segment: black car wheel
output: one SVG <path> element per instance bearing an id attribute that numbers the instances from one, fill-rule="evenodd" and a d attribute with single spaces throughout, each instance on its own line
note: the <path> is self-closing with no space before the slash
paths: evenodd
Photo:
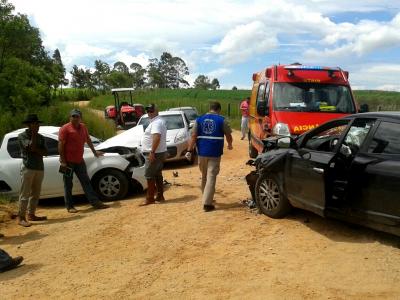
<path id="1" fill-rule="evenodd" d="M 92 180 L 94 188 L 97 193 L 102 200 L 108 201 L 112 201 L 124 198 L 127 194 L 129 189 L 129 182 L 127 177 L 122 171 L 111 169 L 107 169 L 109 170 L 104 170 L 94 176 Z"/>
<path id="2" fill-rule="evenodd" d="M 281 218 L 285 216 L 289 213 L 291 206 L 287 199 L 282 192 L 277 176 L 270 174 L 262 174 L 258 179 L 256 183 L 255 192 L 257 202 L 262 213 L 270 217 L 275 218 Z"/>

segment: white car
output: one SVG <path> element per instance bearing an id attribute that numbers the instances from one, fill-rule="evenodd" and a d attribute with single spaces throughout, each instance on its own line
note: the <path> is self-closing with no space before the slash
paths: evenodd
<path id="1" fill-rule="evenodd" d="M 199 115 L 197 110 L 195 107 L 191 107 L 187 106 L 185 107 L 181 107 L 169 108 L 168 111 L 183 111 L 188 119 L 190 128 L 192 128 L 193 127 L 196 120 Z"/>
<path id="2" fill-rule="evenodd" d="M 106 200 L 115 200 L 124 198 L 127 194 L 130 188 L 139 191 L 146 189 L 147 185 L 144 175 L 144 158 L 140 150 L 134 148 L 122 147 L 112 147 L 106 144 L 103 148 L 101 141 L 92 136 L 93 143 L 96 149 L 105 153 L 103 157 L 95 158 L 89 147 L 85 146 L 84 153 L 84 159 L 86 164 L 89 177 L 95 190 L 101 199 Z M 25 130 L 25 128 L 16 130 L 5 135 L 1 143 L 0 150 L 0 194 L 12 197 L 18 197 L 21 185 L 20 172 L 22 161 L 21 155 L 17 138 L 18 134 Z M 44 157 L 44 167 L 45 171 L 40 198 L 51 198 L 64 196 L 64 188 L 62 175 L 58 171 L 60 165 L 59 161 L 58 144 L 58 135 L 60 127 L 48 126 L 41 126 L 39 132 L 44 136 L 48 150 L 48 156 Z M 83 190 L 76 176 L 74 176 L 73 185 L 73 195 L 83 194 Z"/>
<path id="3" fill-rule="evenodd" d="M 189 122 L 184 112 L 182 111 L 163 111 L 158 113 L 165 122 L 167 127 L 167 146 L 168 156 L 167 161 L 186 160 L 185 155 L 187 151 L 190 135 Z M 102 144 L 104 146 L 111 147 L 116 145 L 124 147 L 136 147 L 141 149 L 141 139 L 150 121 L 149 116 L 146 114 L 139 119 L 137 126 L 123 132 L 118 135 L 111 138 Z M 193 154 L 191 161 L 187 162 L 192 165 L 195 158 Z"/>

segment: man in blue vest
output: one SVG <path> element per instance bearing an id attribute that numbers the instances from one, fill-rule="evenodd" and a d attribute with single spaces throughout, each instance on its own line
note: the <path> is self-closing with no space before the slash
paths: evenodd
<path id="1" fill-rule="evenodd" d="M 220 102 L 210 102 L 210 111 L 202 116 L 198 117 L 192 129 L 192 137 L 189 143 L 187 157 L 189 160 L 195 145 L 197 145 L 199 167 L 202 174 L 202 181 L 201 186 L 203 197 L 203 206 L 205 213 L 214 210 L 213 200 L 215 191 L 216 178 L 220 170 L 220 163 L 223 152 L 224 144 L 224 135 L 227 141 L 229 150 L 233 150 L 232 143 L 233 139 L 231 133 L 232 131 L 228 123 L 223 116 L 220 115 L 221 107 Z"/>

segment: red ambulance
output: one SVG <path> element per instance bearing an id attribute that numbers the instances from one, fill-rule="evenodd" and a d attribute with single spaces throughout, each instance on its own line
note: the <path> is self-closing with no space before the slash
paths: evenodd
<path id="1" fill-rule="evenodd" d="M 296 136 L 331 119 L 340 117 L 358 112 L 357 104 L 354 99 L 348 79 L 349 73 L 338 67 L 307 66 L 296 63 L 291 65 L 275 65 L 253 74 L 253 84 L 249 109 L 249 155 L 253 158 L 263 151 L 263 144 L 262 140 L 269 136 L 273 135 Z"/>

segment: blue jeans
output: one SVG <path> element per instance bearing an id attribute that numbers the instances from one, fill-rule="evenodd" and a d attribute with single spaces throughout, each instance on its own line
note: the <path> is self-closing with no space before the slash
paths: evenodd
<path id="1" fill-rule="evenodd" d="M 74 163 L 67 163 L 68 167 L 72 168 L 73 172 L 78 178 L 84 191 L 85 195 L 89 202 L 92 205 L 100 201 L 96 193 L 91 185 L 91 183 L 87 173 L 86 165 L 84 161 L 78 164 Z M 67 176 L 63 175 L 64 185 L 64 195 L 65 205 L 68 210 L 74 206 L 73 201 L 72 193 L 73 181 L 73 176 Z"/>

